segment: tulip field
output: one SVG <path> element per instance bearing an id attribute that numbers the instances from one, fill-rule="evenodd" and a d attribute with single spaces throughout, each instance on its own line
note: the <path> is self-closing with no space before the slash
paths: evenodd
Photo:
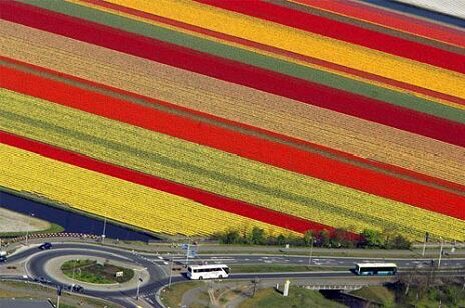
<path id="1" fill-rule="evenodd" d="M 255 225 L 273 233 L 287 233 L 287 231 L 237 215 L 203 206 L 190 200 L 104 175 L 48 159 L 35 154 L 11 147 L 2 145 L 0 149 L 1 155 L 5 157 L 6 164 L 2 164 L 2 185 L 18 191 L 27 191 L 56 202 L 67 205 L 77 209 L 107 217 L 111 219 L 161 233 L 169 234 L 204 235 L 234 227 L 249 228 Z M 199 220 L 191 220 L 192 215 L 203 218 Z M 9 164 L 22 168 L 8 169 Z"/>
<path id="2" fill-rule="evenodd" d="M 412 240 L 421 240 L 427 231 L 434 238 L 465 241 L 465 45 L 465 30 L 391 11 L 392 19 L 378 20 L 367 12 L 384 8 L 367 7 L 366 16 L 341 4 L 327 7 L 316 1 L 237 2 L 215 1 L 72 0 L 59 2 L 19 0 L 0 2 L 0 40 L 0 151 L 1 162 L 0 189 L 39 196 L 57 204 L 152 232 L 172 235 L 207 236 L 219 231 L 260 227 L 270 234 L 301 233 L 342 228 L 356 234 L 364 230 L 393 230 Z M 397 20 L 416 25 L 406 29 L 391 26 Z M 352 13 L 342 18 L 338 12 L 346 9 Z M 367 25 L 376 20 L 377 28 Z"/>

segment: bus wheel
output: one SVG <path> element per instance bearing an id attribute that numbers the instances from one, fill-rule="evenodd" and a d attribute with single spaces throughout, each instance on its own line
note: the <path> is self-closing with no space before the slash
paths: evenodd
<path id="1" fill-rule="evenodd" d="M 218 278 L 221 279 L 224 277 L 221 275 L 220 274 Z"/>
<path id="2" fill-rule="evenodd" d="M 204 278 L 201 276 L 199 276 L 199 280 L 202 280 Z"/>

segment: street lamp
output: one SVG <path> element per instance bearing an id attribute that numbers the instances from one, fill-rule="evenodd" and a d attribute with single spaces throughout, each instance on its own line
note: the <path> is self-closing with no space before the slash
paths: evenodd
<path id="1" fill-rule="evenodd" d="M 441 263 L 443 248 L 443 244 L 444 242 L 442 237 L 440 237 L 440 241 L 441 241 L 439 253 L 438 266 L 438 270 L 439 268 Z"/>
<path id="2" fill-rule="evenodd" d="M 29 226 L 28 224 L 26 227 L 26 233 L 25 244 L 27 247 L 28 243 L 29 227 Z M 30 216 L 33 217 L 34 215 L 34 213 L 30 213 Z"/>
<path id="3" fill-rule="evenodd" d="M 79 261 L 79 259 L 76 259 L 73 264 L 73 268 L 72 279 L 74 280 L 75 275 L 75 271 L 76 263 L 80 262 Z"/>
<path id="4" fill-rule="evenodd" d="M 102 238 L 102 243 L 103 245 L 106 235 L 105 236 L 106 229 L 106 214 L 105 212 L 104 221 L 103 227 Z"/>
<path id="5" fill-rule="evenodd" d="M 140 299 L 139 298 L 140 285 L 143 280 L 140 276 L 141 276 L 141 272 L 145 270 L 147 270 L 147 268 L 143 268 L 141 269 L 133 269 L 134 271 L 138 271 L 139 274 L 138 275 L 137 287 L 136 292 L 136 300 Z"/>
<path id="6" fill-rule="evenodd" d="M 314 240 L 312 236 L 311 241 L 310 252 L 309 256 L 309 260 L 308 265 L 311 266 L 312 258 L 313 250 Z"/>
<path id="7" fill-rule="evenodd" d="M 173 261 L 174 257 L 172 255 L 171 258 L 170 269 L 169 282 L 168 287 L 170 290 L 172 279 L 172 275 L 173 265 Z"/>

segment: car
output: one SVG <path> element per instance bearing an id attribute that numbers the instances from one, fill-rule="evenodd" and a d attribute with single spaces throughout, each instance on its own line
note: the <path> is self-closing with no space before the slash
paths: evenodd
<path id="1" fill-rule="evenodd" d="M 0 256 L 0 262 L 6 262 L 7 258 L 6 256 Z"/>
<path id="2" fill-rule="evenodd" d="M 35 279 L 37 282 L 45 284 L 51 283 L 52 282 L 44 277 L 39 277 Z"/>
<path id="3" fill-rule="evenodd" d="M 81 293 L 85 290 L 84 289 L 81 285 L 76 284 L 72 284 L 74 285 L 71 285 L 70 291 L 74 292 Z"/>
<path id="4" fill-rule="evenodd" d="M 40 250 L 47 250 L 52 248 L 52 244 L 50 242 L 46 242 L 42 244 L 39 247 Z"/>

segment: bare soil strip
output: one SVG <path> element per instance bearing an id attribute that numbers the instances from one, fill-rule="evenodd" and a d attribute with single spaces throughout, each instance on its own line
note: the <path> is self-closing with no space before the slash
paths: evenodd
<path id="1" fill-rule="evenodd" d="M 12 211 L 1 208 L 0 204 L 0 232 L 11 232 L 42 231 L 50 228 L 50 223 L 36 218 L 25 215 L 20 214 Z"/>

